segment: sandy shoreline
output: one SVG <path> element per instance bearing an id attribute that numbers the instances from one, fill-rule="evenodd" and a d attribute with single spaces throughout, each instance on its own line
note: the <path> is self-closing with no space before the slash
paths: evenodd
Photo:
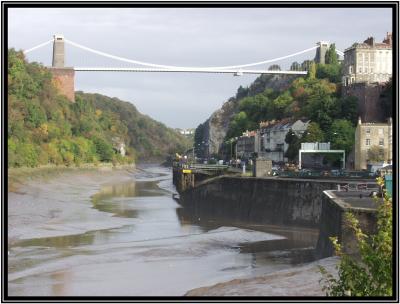
<path id="1" fill-rule="evenodd" d="M 61 171 L 54 174 L 48 174 L 30 179 L 25 179 L 23 183 L 18 185 L 17 191 L 8 193 L 8 243 L 11 244 L 19 240 L 43 237 L 77 234 L 83 233 L 88 231 L 118 227 L 128 224 L 129 220 L 114 217 L 109 213 L 99 211 L 92 208 L 90 197 L 100 190 L 101 186 L 110 183 L 126 182 L 134 178 L 132 169 L 122 169 L 100 168 L 98 169 L 78 169 Z"/>

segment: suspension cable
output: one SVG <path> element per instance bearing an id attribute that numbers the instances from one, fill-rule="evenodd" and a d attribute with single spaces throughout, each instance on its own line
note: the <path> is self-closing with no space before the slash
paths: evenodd
<path id="1" fill-rule="evenodd" d="M 54 41 L 53 39 L 52 39 L 48 41 L 40 44 L 27 50 L 23 51 L 24 54 L 26 54 L 37 49 L 42 47 Z"/>
<path id="2" fill-rule="evenodd" d="M 336 49 L 336 53 L 341 56 L 344 56 L 344 53 L 341 51 Z"/>
<path id="3" fill-rule="evenodd" d="M 263 61 L 252 63 L 240 65 L 232 66 L 210 67 L 189 67 L 173 66 L 156 64 L 145 62 L 130 59 L 113 55 L 93 49 L 79 44 L 66 39 L 63 40 L 69 44 L 87 51 L 106 57 L 130 63 L 159 68 L 174 69 L 206 69 L 204 70 L 211 69 L 234 69 L 238 68 L 254 66 L 268 63 L 289 58 L 298 55 L 314 50 L 320 46 L 315 46 L 311 48 L 285 56 Z"/>

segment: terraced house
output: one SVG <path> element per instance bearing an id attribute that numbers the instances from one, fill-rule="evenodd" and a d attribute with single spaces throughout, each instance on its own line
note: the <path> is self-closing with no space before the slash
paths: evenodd
<path id="1" fill-rule="evenodd" d="M 300 120 L 295 121 L 288 119 L 283 119 L 279 121 L 275 120 L 262 122 L 260 124 L 260 151 L 258 155 L 276 162 L 286 162 L 287 158 L 284 156 L 288 148 L 288 144 L 285 141 L 286 135 L 290 130 L 295 133 L 296 136 L 301 137 L 306 130 L 310 122 L 309 120 L 304 121 Z"/>
<path id="2" fill-rule="evenodd" d="M 355 169 L 360 170 L 367 169 L 368 165 L 378 162 L 385 162 L 391 164 L 392 162 L 392 119 L 390 118 L 387 123 L 362 123 L 361 119 L 359 119 L 355 134 Z"/>

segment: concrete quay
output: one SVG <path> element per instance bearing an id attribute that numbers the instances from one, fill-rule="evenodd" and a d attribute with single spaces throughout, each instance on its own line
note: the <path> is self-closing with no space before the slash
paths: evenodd
<path id="1" fill-rule="evenodd" d="M 356 181 L 352 180 L 279 178 L 273 177 L 262 177 L 220 176 L 196 182 L 194 175 L 190 178 L 186 175 L 183 180 L 187 179 L 191 182 L 180 190 L 180 202 L 194 217 L 216 219 L 241 223 L 291 226 L 305 227 L 319 230 L 319 239 L 315 246 L 315 253 L 316 259 L 331 256 L 335 253 L 329 237 L 336 236 L 342 244 L 345 252 L 352 253 L 356 252 L 354 239 L 349 232 L 344 220 L 344 214 L 349 211 L 353 213 L 359 219 L 361 227 L 367 232 L 374 232 L 376 225 L 376 204 L 373 198 L 369 197 L 374 187 L 374 183 L 369 180 L 360 180 L 359 183 L 367 183 L 367 190 L 359 191 L 336 191 L 340 187 Z"/>

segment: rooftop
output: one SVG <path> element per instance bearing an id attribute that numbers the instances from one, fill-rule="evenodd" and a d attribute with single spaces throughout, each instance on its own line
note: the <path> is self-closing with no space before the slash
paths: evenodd
<path id="1" fill-rule="evenodd" d="M 340 199 L 351 208 L 362 208 L 375 209 L 377 208 L 377 204 L 372 196 L 370 196 L 372 190 L 368 190 L 366 191 L 351 191 L 347 192 L 343 191 L 332 191 L 330 192 L 336 196 L 336 197 Z"/>
<path id="2" fill-rule="evenodd" d="M 384 49 L 391 50 L 392 48 L 392 33 L 388 32 L 386 36 L 383 40 L 382 42 L 375 42 L 375 40 L 373 37 L 369 37 L 362 43 L 355 43 L 350 47 L 346 49 L 345 48 L 345 52 L 355 49 L 359 48 L 368 49 Z"/>

